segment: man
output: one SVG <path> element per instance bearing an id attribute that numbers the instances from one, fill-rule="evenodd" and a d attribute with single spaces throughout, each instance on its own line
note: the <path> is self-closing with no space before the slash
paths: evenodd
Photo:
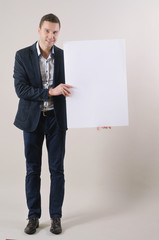
<path id="1" fill-rule="evenodd" d="M 51 226 L 50 231 L 55 234 L 58 234 L 62 232 L 61 224 L 63 197 L 64 199 L 64 175 L 63 162 L 65 151 L 65 134 L 67 129 L 66 116 L 66 108 L 65 97 L 71 94 L 70 89 L 72 86 L 65 84 L 64 71 L 63 51 L 54 45 L 58 37 L 60 29 L 60 22 L 57 16 L 51 14 L 47 14 L 41 18 L 38 30 L 39 36 L 39 41 L 28 47 L 17 51 L 15 59 L 14 73 L 15 89 L 17 94 L 20 99 L 17 113 L 14 122 L 15 126 L 23 130 L 26 164 L 26 197 L 28 209 L 28 219 L 29 221 L 24 231 L 28 234 L 33 234 L 39 226 L 39 219 L 41 216 L 41 207 L 40 184 L 41 167 L 42 147 L 45 136 L 46 140 L 48 155 L 49 168 L 51 181 L 50 192 L 50 199 L 49 210 L 51 221 Z"/>

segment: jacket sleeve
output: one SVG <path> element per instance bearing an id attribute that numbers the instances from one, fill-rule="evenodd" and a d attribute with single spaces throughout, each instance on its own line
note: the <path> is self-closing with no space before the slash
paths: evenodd
<path id="1" fill-rule="evenodd" d="M 26 100 L 35 101 L 47 101 L 48 99 L 48 91 L 49 90 L 36 87 L 34 87 L 32 83 L 31 83 L 28 75 L 26 71 L 26 66 L 19 52 L 17 52 L 15 57 L 14 72 L 13 76 L 14 78 L 14 84 L 16 93 L 18 97 Z"/>

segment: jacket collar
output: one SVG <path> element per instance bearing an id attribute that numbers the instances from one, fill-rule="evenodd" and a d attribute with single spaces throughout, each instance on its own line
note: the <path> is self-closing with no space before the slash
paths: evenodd
<path id="1" fill-rule="evenodd" d="M 37 54 L 38 57 L 39 55 L 37 51 L 37 45 L 38 41 L 37 41 L 32 45 L 31 46 L 31 51 L 32 51 L 36 54 Z M 52 53 L 54 54 L 58 53 L 58 48 L 54 45 L 52 49 Z M 39 50 L 40 50 L 40 49 L 39 48 Z"/>

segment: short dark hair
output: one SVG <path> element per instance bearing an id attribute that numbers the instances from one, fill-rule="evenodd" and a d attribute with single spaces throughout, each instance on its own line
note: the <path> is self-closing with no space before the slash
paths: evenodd
<path id="1" fill-rule="evenodd" d="M 58 23 L 60 28 L 61 26 L 61 24 L 59 18 L 55 15 L 51 13 L 50 14 L 44 15 L 41 19 L 39 25 L 40 29 L 44 21 L 50 21 L 48 22 Z"/>

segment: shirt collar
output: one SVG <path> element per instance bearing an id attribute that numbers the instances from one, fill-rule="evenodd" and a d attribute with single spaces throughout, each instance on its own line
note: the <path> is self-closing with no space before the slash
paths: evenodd
<path id="1" fill-rule="evenodd" d="M 36 47 L 38 56 L 41 56 L 41 53 L 38 41 L 37 40 Z M 50 56 L 53 57 L 54 55 L 54 45 L 51 49 L 51 51 Z"/>

